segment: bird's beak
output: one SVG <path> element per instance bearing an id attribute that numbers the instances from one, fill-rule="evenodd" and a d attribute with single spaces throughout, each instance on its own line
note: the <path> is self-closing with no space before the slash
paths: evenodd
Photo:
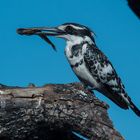
<path id="1" fill-rule="evenodd" d="M 55 36 L 64 34 L 64 31 L 61 30 L 55 27 L 53 28 L 42 27 L 38 27 L 36 28 L 21 28 L 17 29 L 17 33 L 21 35 L 38 35 L 43 34 L 49 36 Z"/>
<path id="2" fill-rule="evenodd" d="M 54 44 L 49 40 L 47 36 L 57 36 L 65 34 L 65 32 L 55 27 L 55 28 L 40 27 L 36 28 L 21 28 L 17 29 L 17 33 L 21 35 L 29 35 L 27 36 L 34 35 L 38 35 L 39 36 L 52 46 L 55 51 L 56 49 L 56 48 Z"/>

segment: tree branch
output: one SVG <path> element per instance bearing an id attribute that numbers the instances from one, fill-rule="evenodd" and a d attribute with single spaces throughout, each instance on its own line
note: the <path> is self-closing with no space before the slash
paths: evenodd
<path id="1" fill-rule="evenodd" d="M 112 123 L 107 114 L 108 105 L 103 102 L 99 101 L 94 95 L 83 89 L 83 86 L 79 83 L 72 83 L 70 84 L 49 84 L 42 87 L 38 87 L 32 86 L 26 88 L 16 87 L 11 87 L 3 85 L 0 85 L 0 139 L 3 138 L 12 140 L 16 139 L 27 140 L 51 140 L 53 139 L 70 140 L 79 139 L 71 132 L 73 131 L 77 132 L 82 135 L 92 140 L 124 140 L 120 133 L 115 130 Z"/>

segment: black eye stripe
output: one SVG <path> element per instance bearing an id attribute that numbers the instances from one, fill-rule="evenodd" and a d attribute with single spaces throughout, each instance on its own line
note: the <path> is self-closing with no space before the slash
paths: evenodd
<path id="1" fill-rule="evenodd" d="M 65 29 L 66 32 L 72 32 L 73 31 L 73 27 L 69 26 L 68 25 Z"/>
<path id="2" fill-rule="evenodd" d="M 84 37 L 85 36 L 89 36 L 91 39 L 92 37 L 91 33 L 89 29 L 84 27 L 84 28 L 81 29 L 75 28 L 69 25 L 68 24 L 65 28 L 65 32 L 68 34 L 78 36 Z"/>

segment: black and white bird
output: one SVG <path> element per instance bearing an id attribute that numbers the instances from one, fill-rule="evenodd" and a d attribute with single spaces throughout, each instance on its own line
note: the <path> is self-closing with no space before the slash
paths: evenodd
<path id="1" fill-rule="evenodd" d="M 74 72 L 82 83 L 83 83 L 85 87 L 90 87 L 100 92 L 111 100 L 120 107 L 124 109 L 128 109 L 131 108 L 139 117 L 140 115 L 140 111 L 134 104 L 131 99 L 125 91 L 125 88 L 120 78 L 117 74 L 116 71 L 113 66 L 109 60 L 104 54 L 97 46 L 94 39 L 94 32 L 93 32 L 87 27 L 86 26 L 74 23 L 66 23 L 57 27 L 51 28 L 44 27 L 38 28 L 21 28 L 17 30 L 18 33 L 24 35 L 22 34 L 29 35 L 38 35 L 50 44 L 51 44 L 54 49 L 55 49 L 55 47 L 53 43 L 46 37 L 49 36 L 54 36 L 66 39 L 66 43 L 65 54 Z"/>

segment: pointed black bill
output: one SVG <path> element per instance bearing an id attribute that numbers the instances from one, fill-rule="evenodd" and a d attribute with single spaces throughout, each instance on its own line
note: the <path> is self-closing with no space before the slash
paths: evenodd
<path id="1" fill-rule="evenodd" d="M 47 43 L 51 45 L 54 50 L 56 51 L 56 47 L 55 46 L 50 40 L 47 36 L 55 36 L 64 34 L 64 32 L 57 28 L 50 28 L 42 27 L 40 28 L 21 28 L 17 29 L 17 33 L 21 35 L 30 35 L 28 36 L 33 35 L 37 35 L 47 42 Z"/>

